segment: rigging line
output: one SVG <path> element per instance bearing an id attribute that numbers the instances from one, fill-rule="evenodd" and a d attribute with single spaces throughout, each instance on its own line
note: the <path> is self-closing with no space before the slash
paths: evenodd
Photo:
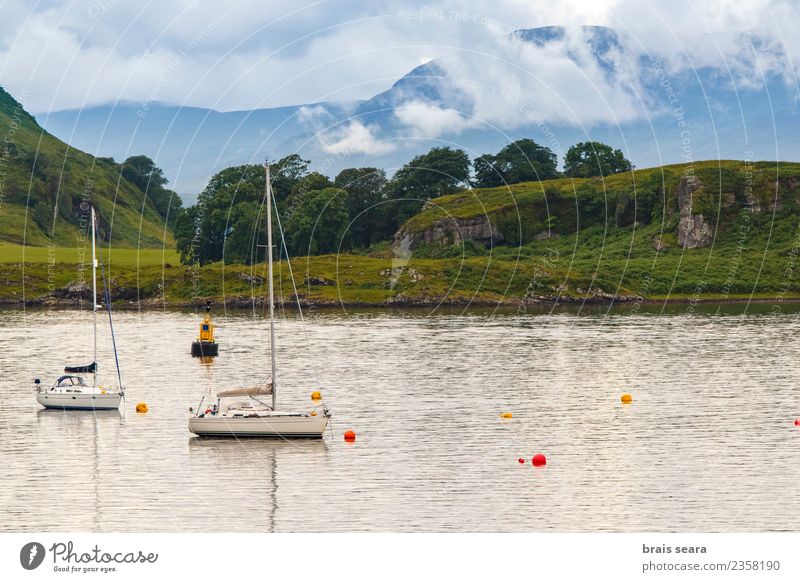
<path id="1" fill-rule="evenodd" d="M 114 330 L 113 323 L 111 302 L 110 297 L 110 293 L 106 281 L 104 269 L 104 263 L 102 259 L 102 250 L 101 253 L 100 261 L 102 281 L 103 279 L 104 296 L 106 303 L 109 320 L 113 348 L 115 360 L 115 364 L 119 383 L 120 392 L 124 395 L 124 389 L 121 378 L 121 371 L 120 369 Z M 97 235 L 96 227 L 95 225 L 95 230 Z"/>
<path id="2" fill-rule="evenodd" d="M 271 195 L 276 209 L 275 214 L 281 239 L 281 244 L 287 258 L 287 264 L 292 285 L 299 313 L 301 325 L 305 341 L 308 354 L 310 357 L 311 353 L 310 343 L 299 296 L 297 289 L 289 255 L 285 240 L 284 232 L 277 206 L 277 202 L 274 195 L 274 190 L 271 187 L 268 195 Z M 313 373 L 318 387 L 320 384 L 319 377 L 315 369 Z"/>

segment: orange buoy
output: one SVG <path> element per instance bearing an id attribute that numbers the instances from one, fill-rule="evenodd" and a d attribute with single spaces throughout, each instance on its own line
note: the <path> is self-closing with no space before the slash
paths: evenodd
<path id="1" fill-rule="evenodd" d="M 356 436 L 355 432 L 351 430 L 347 430 L 344 434 L 344 440 L 347 442 L 353 442 L 356 440 Z"/>
<path id="2" fill-rule="evenodd" d="M 141 402 L 137 404 L 135 408 L 137 413 L 147 413 L 148 411 L 148 407 L 146 403 Z"/>
<path id="3" fill-rule="evenodd" d="M 321 400 L 322 398 L 321 392 L 317 391 L 315 391 L 311 393 L 311 400 L 317 401 L 315 400 Z"/>
<path id="4" fill-rule="evenodd" d="M 532 458 L 532 462 L 533 466 L 538 467 L 546 465 L 546 459 L 545 455 L 541 454 L 537 454 Z"/>
<path id="5" fill-rule="evenodd" d="M 621 396 L 621 402 L 627 404 L 633 403 L 632 402 L 632 398 L 631 394 L 626 393 Z"/>
<path id="6" fill-rule="evenodd" d="M 513 414 L 509 412 L 505 412 L 500 415 L 502 417 L 500 418 L 509 419 L 513 417 Z"/>

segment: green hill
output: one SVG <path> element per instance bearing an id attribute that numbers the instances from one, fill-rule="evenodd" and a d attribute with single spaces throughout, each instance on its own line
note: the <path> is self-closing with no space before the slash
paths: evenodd
<path id="1" fill-rule="evenodd" d="M 507 188 L 469 190 L 435 199 L 400 228 L 393 243 L 375 247 L 368 253 L 296 257 L 291 260 L 301 300 L 310 305 L 362 305 L 519 304 L 544 301 L 582 302 L 679 300 L 689 302 L 757 299 L 771 304 L 763 309 L 779 310 L 781 301 L 800 299 L 800 286 L 797 275 L 800 252 L 800 163 L 711 161 L 638 170 L 601 179 L 563 179 L 515 184 Z M 110 253 L 115 300 L 132 305 L 201 304 L 208 298 L 244 307 L 265 296 L 265 265 L 207 264 L 200 268 L 179 264 L 175 252 L 143 254 L 132 251 Z M 0 246 L 0 295 L 0 303 L 74 303 L 77 299 L 74 253 L 68 253 L 52 269 L 45 263 L 49 255 L 28 253 L 24 282 L 18 272 L 19 250 Z M 291 305 L 294 293 L 285 260 L 276 266 L 275 283 L 281 300 Z"/>
<path id="2" fill-rule="evenodd" d="M 0 86 L 0 242 L 41 246 L 52 244 L 69 247 L 78 247 L 85 230 L 88 202 L 93 203 L 98 211 L 101 239 L 118 247 L 157 247 L 174 244 L 171 232 L 165 228 L 165 221 L 145 194 L 121 175 L 121 166 L 110 159 L 98 158 L 72 148 L 42 129 L 33 117 L 8 93 Z"/>

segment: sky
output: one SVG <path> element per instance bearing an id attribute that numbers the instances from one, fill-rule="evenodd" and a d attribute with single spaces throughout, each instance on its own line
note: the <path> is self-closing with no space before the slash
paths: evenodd
<path id="1" fill-rule="evenodd" d="M 467 0 L 417 1 L 285 0 L 220 2 L 165 0 L 137 2 L 118 0 L 39 1 L 0 0 L 0 83 L 35 114 L 123 101 L 145 104 L 155 102 L 204 107 L 225 111 L 333 101 L 350 101 L 372 97 L 419 64 L 435 59 L 450 63 L 454 71 L 470 65 L 464 55 L 476 52 L 519 58 L 507 41 L 512 30 L 551 25 L 605 25 L 628 33 L 644 51 L 656 51 L 672 66 L 696 66 L 709 58 L 747 77 L 751 61 L 742 54 L 742 43 L 716 43 L 711 51 L 678 43 L 678 35 L 759 30 L 763 63 L 793 79 L 800 59 L 800 3 L 787 0 L 591 0 L 497 0 L 487 4 Z M 524 73 L 548 69 L 552 79 L 564 78 L 556 63 L 541 59 L 519 62 Z M 404 114 L 410 119 L 426 119 L 426 111 L 413 102 Z M 626 95 L 609 96 L 621 100 L 618 110 L 624 112 Z M 523 79 L 515 89 L 522 93 L 527 90 Z"/>

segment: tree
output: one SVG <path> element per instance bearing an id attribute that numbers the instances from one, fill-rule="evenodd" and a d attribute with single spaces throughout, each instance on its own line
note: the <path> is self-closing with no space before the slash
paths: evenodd
<path id="1" fill-rule="evenodd" d="M 182 262 L 204 264 L 224 259 L 228 262 L 252 263 L 263 259 L 264 253 L 255 245 L 264 243 L 266 226 L 264 217 L 265 171 L 262 165 L 251 164 L 227 168 L 214 175 L 198 198 L 196 205 L 181 212 L 176 221 L 174 232 Z M 298 196 L 304 186 L 317 188 L 330 185 L 330 179 L 317 173 L 308 174 L 308 162 L 294 153 L 271 164 L 271 176 L 274 195 L 278 204 L 277 212 L 290 213 L 293 194 Z M 277 230 L 277 221 L 273 215 L 273 225 Z"/>
<path id="2" fill-rule="evenodd" d="M 507 145 L 495 155 L 487 154 L 474 159 L 475 178 L 474 183 L 476 187 L 485 188 L 494 187 L 527 181 L 552 179 L 558 176 L 557 165 L 557 156 L 548 148 L 540 145 L 530 139 L 521 139 Z"/>
<path id="3" fill-rule="evenodd" d="M 293 212 L 286 223 L 287 246 L 291 255 L 312 255 L 332 253 L 337 251 L 345 234 L 349 219 L 346 203 L 346 197 L 341 189 L 333 188 L 328 188 L 321 190 L 308 192 L 305 202 Z"/>
<path id="4" fill-rule="evenodd" d="M 182 202 L 179 196 L 173 191 L 166 188 L 168 181 L 160 168 L 156 166 L 155 162 L 147 156 L 141 155 L 130 157 L 123 162 L 121 169 L 122 176 L 133 184 L 149 198 L 159 215 L 167 221 L 169 225 L 174 225 L 178 214 L 178 210 L 182 207 Z"/>
<path id="5" fill-rule="evenodd" d="M 432 199 L 454 193 L 468 187 L 470 162 L 469 158 L 463 150 L 446 147 L 435 147 L 425 154 L 417 156 L 398 170 L 387 187 L 387 198 L 395 202 L 385 207 L 391 218 L 388 227 L 395 229 L 407 219 L 420 211 L 426 202 Z"/>
<path id="6" fill-rule="evenodd" d="M 371 167 L 351 168 L 342 170 L 336 177 L 333 185 L 346 193 L 346 204 L 349 216 L 352 222 L 348 235 L 350 243 L 356 247 L 365 248 L 379 239 L 380 234 L 376 227 L 380 221 L 380 206 L 387 181 L 385 170 Z"/>
<path id="7" fill-rule="evenodd" d="M 569 148 L 565 156 L 564 165 L 564 171 L 566 176 L 584 178 L 609 175 L 632 170 L 632 166 L 619 149 L 614 150 L 608 145 L 598 142 L 581 142 Z"/>
<path id="8" fill-rule="evenodd" d="M 308 175 L 309 160 L 304 160 L 297 154 L 292 154 L 270 164 L 272 185 L 275 196 L 277 200 L 282 202 L 288 198 L 299 181 Z"/>

